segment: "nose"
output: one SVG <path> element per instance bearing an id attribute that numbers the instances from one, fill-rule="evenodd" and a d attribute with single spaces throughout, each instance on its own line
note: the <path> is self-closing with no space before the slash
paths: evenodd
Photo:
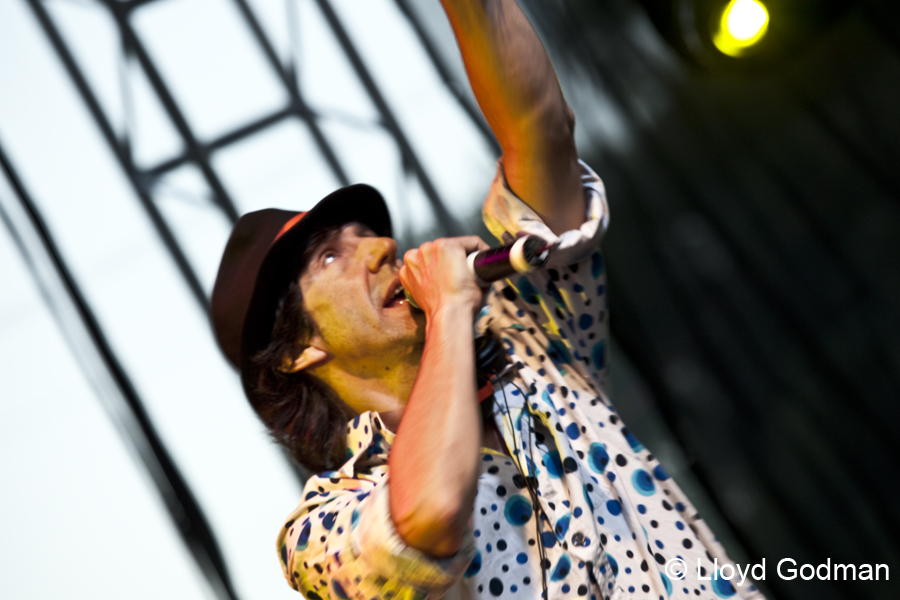
<path id="1" fill-rule="evenodd" d="M 378 237 L 376 238 L 365 238 L 365 253 L 366 265 L 370 272 L 376 273 L 385 265 L 392 265 L 396 263 L 397 245 L 395 241 L 391 238 L 385 237 Z"/>

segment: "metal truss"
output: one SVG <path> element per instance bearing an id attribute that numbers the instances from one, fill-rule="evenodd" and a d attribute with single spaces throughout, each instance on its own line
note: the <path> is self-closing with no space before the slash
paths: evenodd
<path id="1" fill-rule="evenodd" d="M 283 64 L 247 0 L 233 0 L 243 20 L 289 98 L 287 104 L 262 117 L 242 124 L 210 141 L 199 140 L 131 22 L 134 13 L 155 0 L 95 0 L 111 13 L 118 29 L 125 58 L 137 61 L 182 141 L 185 151 L 148 168 L 140 168 L 133 160 L 128 132 L 119 137 L 43 0 L 26 0 L 41 28 L 64 67 L 182 277 L 204 313 L 209 313 L 209 298 L 176 236 L 151 195 L 157 180 L 185 164 L 197 167 L 211 190 L 214 204 L 233 224 L 239 216 L 236 206 L 210 160 L 214 153 L 246 139 L 290 118 L 299 119 L 306 125 L 322 158 L 341 186 L 350 183 L 346 171 L 319 123 L 320 116 L 305 102 L 293 62 Z M 238 598 L 214 534 L 201 508 L 156 431 L 139 396 L 105 336 L 37 208 L 1 147 L 0 165 L 12 185 L 47 258 L 75 310 L 81 328 L 85 329 L 92 348 L 80 350 L 96 358 L 116 388 L 111 417 L 120 425 L 119 431 L 146 467 L 187 547 L 217 596 L 225 600 Z M 449 211 L 342 22 L 328 0 L 314 0 L 377 111 L 380 124 L 395 143 L 405 170 L 418 180 L 445 235 L 460 235 L 463 229 Z M 395 0 L 447 88 L 493 149 L 500 149 L 473 103 L 462 94 L 406 0 Z M 27 247 L 18 244 L 40 285 L 41 278 Z M 10 219 L 0 214 L 17 243 L 23 239 Z M 57 320 L 66 318 L 56 312 Z"/>

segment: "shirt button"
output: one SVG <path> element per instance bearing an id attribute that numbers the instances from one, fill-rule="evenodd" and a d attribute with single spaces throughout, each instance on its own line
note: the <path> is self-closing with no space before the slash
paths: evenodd
<path id="1" fill-rule="evenodd" d="M 584 544 L 584 535 L 580 532 L 575 532 L 572 536 L 571 540 L 573 545 L 579 547 Z"/>

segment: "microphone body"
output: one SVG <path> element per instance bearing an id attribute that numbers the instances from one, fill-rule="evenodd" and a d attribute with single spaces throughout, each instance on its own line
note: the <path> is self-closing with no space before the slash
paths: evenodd
<path id="1" fill-rule="evenodd" d="M 532 269 L 546 264 L 551 247 L 543 239 L 533 235 L 519 237 L 514 243 L 483 251 L 473 252 L 468 256 L 467 261 L 470 270 L 478 280 L 479 284 L 487 285 L 516 273 L 525 273 Z"/>
<path id="2" fill-rule="evenodd" d="M 519 238 L 513 243 L 483 251 L 472 252 L 467 258 L 467 265 L 481 287 L 487 287 L 491 283 L 510 276 L 516 273 L 525 273 L 534 268 L 542 266 L 547 262 L 552 246 L 540 237 L 532 235 L 528 235 Z M 408 291 L 404 289 L 404 293 L 412 307 L 419 308 L 414 299 Z"/>

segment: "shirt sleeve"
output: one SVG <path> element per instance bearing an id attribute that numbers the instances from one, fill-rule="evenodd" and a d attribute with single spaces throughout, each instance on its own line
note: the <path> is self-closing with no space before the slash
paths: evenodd
<path id="1" fill-rule="evenodd" d="M 539 351 L 541 361 L 548 357 L 557 372 L 563 375 L 573 367 L 583 371 L 603 389 L 606 385 L 606 342 L 608 331 L 605 263 L 599 247 L 609 223 L 609 211 L 603 182 L 589 166 L 579 160 L 585 203 L 585 219 L 580 227 L 556 236 L 537 213 L 511 191 L 505 179 L 502 162 L 498 162 L 498 171 L 483 209 L 483 218 L 488 230 L 506 244 L 524 233 L 537 235 L 556 245 L 545 267 L 495 283 L 489 295 L 479 327 L 488 327 L 501 337 L 509 352 L 524 357 Z"/>
<path id="2" fill-rule="evenodd" d="M 335 480 L 318 477 L 310 479 L 306 489 L 316 497 L 300 505 L 279 535 L 278 546 L 284 573 L 290 585 L 311 600 L 358 598 L 364 600 L 387 598 L 408 600 L 441 597 L 462 575 L 475 555 L 474 539 L 470 530 L 466 532 L 463 545 L 454 556 L 447 558 L 432 557 L 406 545 L 396 532 L 390 515 L 388 499 L 389 488 L 387 476 L 376 483 L 368 480 L 342 478 Z"/>

